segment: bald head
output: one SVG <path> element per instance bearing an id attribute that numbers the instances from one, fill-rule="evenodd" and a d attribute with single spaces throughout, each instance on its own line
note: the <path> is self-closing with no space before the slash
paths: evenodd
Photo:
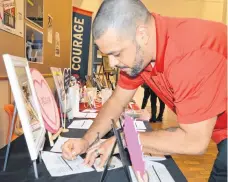
<path id="1" fill-rule="evenodd" d="M 94 39 L 96 40 L 100 38 L 108 29 L 114 29 L 116 32 L 118 36 L 123 37 L 122 36 L 126 38 L 127 35 L 130 38 L 134 39 L 136 30 L 138 24 L 143 24 L 147 23 L 147 22 L 151 16 L 150 12 L 148 10 L 143 3 L 139 0 L 104 0 L 99 9 L 93 23 L 93 27 L 92 31 Z"/>

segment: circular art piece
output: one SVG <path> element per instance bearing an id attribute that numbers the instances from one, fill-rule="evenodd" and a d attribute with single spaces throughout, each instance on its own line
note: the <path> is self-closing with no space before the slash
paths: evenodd
<path id="1" fill-rule="evenodd" d="M 51 90 L 48 84 L 42 75 L 38 70 L 34 69 L 30 69 L 33 81 L 39 104 L 40 104 L 41 112 L 42 116 L 44 121 L 45 127 L 49 132 L 53 133 L 57 133 L 60 127 L 60 119 L 58 110 L 57 105 Z"/>

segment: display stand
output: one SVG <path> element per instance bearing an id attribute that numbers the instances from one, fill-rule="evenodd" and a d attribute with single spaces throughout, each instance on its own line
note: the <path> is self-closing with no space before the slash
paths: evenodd
<path id="1" fill-rule="evenodd" d="M 54 141 L 59 137 L 63 130 L 62 126 L 58 131 L 57 133 L 53 134 L 52 133 L 48 131 L 48 135 L 50 146 L 53 147 L 54 145 Z"/>
<path id="2" fill-rule="evenodd" d="M 16 120 L 17 116 L 17 109 L 15 103 L 14 105 L 14 110 L 12 120 L 11 122 L 10 135 L 8 138 L 7 150 L 6 151 L 4 163 L 3 172 L 5 172 L 7 167 L 9 155 L 11 143 L 12 136 L 13 134 L 13 130 L 14 124 Z M 33 162 L 33 165 L 35 177 L 37 179 L 39 178 L 38 175 L 37 165 L 36 160 L 31 161 Z M 42 161 L 41 156 L 39 153 L 39 160 Z"/>
<path id="3" fill-rule="evenodd" d="M 54 141 L 59 137 L 63 130 L 63 116 L 61 103 L 59 100 L 60 112 L 60 118 L 62 123 L 62 127 L 60 127 L 58 131 L 54 134 L 53 134 L 49 131 L 47 130 L 49 142 L 51 147 L 55 146 L 54 145 Z"/>
<path id="4" fill-rule="evenodd" d="M 66 119 L 68 111 L 67 110 L 67 92 L 65 92 L 65 99 L 64 106 L 65 104 L 64 108 L 65 106 L 65 112 L 63 112 L 63 125 L 62 128 L 63 126 L 62 132 L 65 133 L 69 132 L 69 129 L 66 128 Z"/>
<path id="5" fill-rule="evenodd" d="M 100 182 L 104 182 L 108 172 L 108 168 L 110 167 L 110 163 L 116 147 L 116 145 L 118 145 L 120 156 L 121 161 L 123 166 L 124 171 L 127 178 L 128 182 L 132 182 L 132 181 L 129 169 L 127 163 L 126 158 L 124 152 L 125 152 L 124 149 L 123 143 L 121 139 L 120 130 L 115 127 L 115 123 L 113 119 L 112 121 L 112 127 L 114 134 L 116 138 L 116 140 L 113 147 L 110 155 L 105 166 L 105 168 L 103 172 L 101 177 Z M 120 125 L 122 128 L 121 122 Z"/>
<path id="6" fill-rule="evenodd" d="M 60 119 L 62 123 L 62 127 L 60 127 L 58 131 L 56 132 L 58 133 L 53 134 L 49 131 L 47 130 L 49 142 L 51 147 L 55 146 L 54 145 L 54 141 L 59 137 L 63 130 L 63 117 L 62 108 L 60 100 L 59 99 L 60 114 Z"/>

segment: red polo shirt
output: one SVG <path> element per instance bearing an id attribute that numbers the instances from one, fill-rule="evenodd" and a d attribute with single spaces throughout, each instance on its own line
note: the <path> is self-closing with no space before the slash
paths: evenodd
<path id="1" fill-rule="evenodd" d="M 213 117 L 218 116 L 217 122 L 213 132 L 212 138 L 217 144 L 227 137 L 227 95 L 226 86 L 227 76 L 226 72 L 227 56 L 227 28 L 224 24 L 196 19 L 176 18 L 163 17 L 153 13 L 155 19 L 157 36 L 157 52 L 155 65 L 153 68 L 150 63 L 137 77 L 131 78 L 121 71 L 118 85 L 125 89 L 135 89 L 145 82 L 150 86 L 153 90 L 165 103 L 169 107 L 177 114 L 178 122 L 182 124 L 188 124 L 195 123 L 209 119 Z"/>

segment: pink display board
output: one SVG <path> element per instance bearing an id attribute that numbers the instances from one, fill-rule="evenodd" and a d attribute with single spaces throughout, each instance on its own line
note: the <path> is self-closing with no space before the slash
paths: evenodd
<path id="1" fill-rule="evenodd" d="M 60 119 L 58 110 L 57 105 L 51 90 L 48 84 L 42 75 L 38 70 L 34 69 L 30 69 L 34 85 L 38 100 L 39 104 L 40 104 L 42 116 L 44 121 L 45 127 L 49 132 L 53 133 L 57 133 L 60 127 Z"/>
<path id="2" fill-rule="evenodd" d="M 145 173 L 145 163 L 143 159 L 143 156 L 142 147 L 140 143 L 139 136 L 134 123 L 134 119 L 129 116 L 126 113 L 124 116 L 124 132 L 126 143 L 130 155 L 131 163 L 132 161 L 132 166 L 135 172 L 138 171 L 139 171 L 142 178 L 143 180 L 143 176 Z"/>

